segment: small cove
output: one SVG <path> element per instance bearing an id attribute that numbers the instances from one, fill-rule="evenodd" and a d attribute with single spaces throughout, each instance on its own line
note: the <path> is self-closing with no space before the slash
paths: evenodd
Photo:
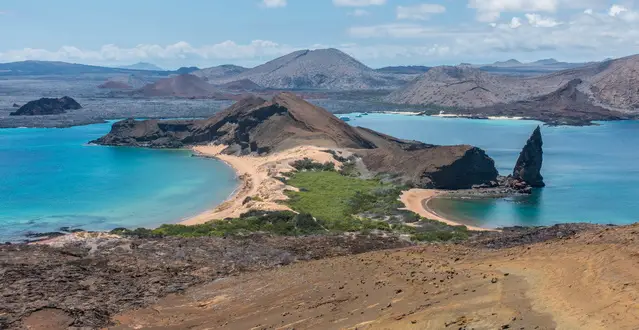
<path id="1" fill-rule="evenodd" d="M 53 128 L 37 129 L 0 129 L 0 241 L 20 240 L 28 232 L 41 232 L 56 231 L 63 226 L 88 230 L 107 230 L 119 227 L 151 227 L 164 223 L 169 223 L 193 216 L 217 205 L 226 199 L 238 185 L 233 169 L 214 159 L 192 157 L 190 150 L 154 150 L 139 148 L 94 146 L 86 143 L 110 131 L 111 122 L 60 129 Z"/>

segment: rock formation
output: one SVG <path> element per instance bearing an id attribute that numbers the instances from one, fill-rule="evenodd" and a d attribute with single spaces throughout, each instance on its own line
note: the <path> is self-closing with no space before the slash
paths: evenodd
<path id="1" fill-rule="evenodd" d="M 11 116 L 22 116 L 45 115 L 61 114 L 66 112 L 66 110 L 75 110 L 80 109 L 83 107 L 72 98 L 67 96 L 60 98 L 42 98 L 38 100 L 31 101 L 19 108 L 17 111 L 10 113 Z"/>
<path id="2" fill-rule="evenodd" d="M 483 150 L 470 146 L 436 146 L 414 141 L 401 140 L 368 129 L 352 127 L 322 108 L 313 105 L 290 93 L 280 93 L 270 101 L 255 97 L 247 97 L 207 120 L 137 121 L 130 119 L 113 124 L 112 132 L 92 143 L 108 145 L 123 145 L 164 148 L 174 148 L 192 145 L 215 143 L 229 146 L 223 151 L 228 154 L 267 154 L 302 145 L 312 145 L 321 147 L 350 149 L 361 158 L 366 167 L 376 173 L 392 173 L 417 186 L 428 188 L 455 189 L 470 188 L 475 185 L 488 184 L 496 180 L 497 174 L 493 161 Z"/>
<path id="3" fill-rule="evenodd" d="M 512 178 L 515 180 L 523 182 L 532 187 L 544 187 L 545 185 L 541 172 L 543 157 L 543 152 L 542 148 L 543 144 L 540 127 L 538 126 L 534 131 L 522 150 L 514 168 Z"/>
<path id="4" fill-rule="evenodd" d="M 21 106 L 16 103 L 13 103 L 12 107 L 16 108 L 20 108 Z"/>

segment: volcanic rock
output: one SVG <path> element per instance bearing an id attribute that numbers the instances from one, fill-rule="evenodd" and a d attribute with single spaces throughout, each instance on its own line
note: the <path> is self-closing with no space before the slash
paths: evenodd
<path id="1" fill-rule="evenodd" d="M 219 91 L 216 87 L 206 82 L 197 76 L 189 74 L 182 74 L 169 78 L 162 79 L 152 84 L 149 84 L 140 89 L 133 92 L 136 95 L 140 95 L 146 97 L 171 97 L 196 98 L 232 99 L 232 96 L 225 95 Z"/>
<path id="2" fill-rule="evenodd" d="M 98 88 L 103 89 L 133 89 L 133 87 L 123 82 L 117 81 L 106 81 L 105 83 L 98 85 Z"/>
<path id="3" fill-rule="evenodd" d="M 172 148 L 211 143 L 228 145 L 224 152 L 228 154 L 266 154 L 304 145 L 310 145 L 327 148 L 343 148 L 352 150 L 360 157 L 367 168 L 374 172 L 395 174 L 414 185 L 427 188 L 458 189 L 489 183 L 496 180 L 497 174 L 493 161 L 483 150 L 470 146 L 436 146 L 414 141 L 402 140 L 367 129 L 352 127 L 322 108 L 313 105 L 290 93 L 280 93 L 270 101 L 251 96 L 244 99 L 207 120 L 160 121 L 156 120 L 138 121 L 129 119 L 114 124 L 110 133 L 92 143 L 108 145 L 126 145 L 161 148 Z"/>
<path id="4" fill-rule="evenodd" d="M 22 116 L 45 115 L 61 114 L 66 112 L 66 110 L 75 110 L 80 109 L 83 107 L 71 97 L 66 96 L 61 98 L 42 98 L 38 100 L 28 102 L 28 103 L 18 109 L 18 110 L 9 114 L 12 116 Z"/>
<path id="5" fill-rule="evenodd" d="M 278 58 L 256 67 L 245 71 L 234 76 L 216 78 L 206 75 L 211 83 L 220 84 L 245 79 L 249 79 L 253 82 L 266 88 L 279 89 L 314 89 L 337 90 L 358 90 L 395 88 L 405 84 L 413 78 L 412 76 L 381 73 L 370 68 L 340 50 L 334 49 L 319 49 L 315 50 L 300 50 Z"/>
<path id="6" fill-rule="evenodd" d="M 543 157 L 543 151 L 542 149 L 543 143 L 539 125 L 534 131 L 521 152 L 516 164 L 512 175 L 513 179 L 521 181 L 532 187 L 544 187 L 545 185 L 543 178 L 540 172 L 542 167 Z"/>

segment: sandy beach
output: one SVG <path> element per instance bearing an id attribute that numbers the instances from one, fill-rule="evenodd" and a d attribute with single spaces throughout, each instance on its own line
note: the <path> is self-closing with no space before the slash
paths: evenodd
<path id="1" fill-rule="evenodd" d="M 220 153 L 227 147 L 219 144 L 218 146 L 198 146 L 193 148 L 194 152 L 200 155 L 219 159 L 234 168 L 240 180 L 240 185 L 232 196 L 214 209 L 206 211 L 194 217 L 186 219 L 180 224 L 191 225 L 199 224 L 214 220 L 238 217 L 242 214 L 252 209 L 277 211 L 290 210 L 290 208 L 280 203 L 288 198 L 284 193 L 284 189 L 296 190 L 296 188 L 289 186 L 274 178 L 280 174 L 295 170 L 288 164 L 296 160 L 307 158 L 323 163 L 329 161 L 340 165 L 331 154 L 324 152 L 325 148 L 310 146 L 301 146 L 261 157 L 255 156 L 233 156 Z M 250 202 L 246 199 L 250 197 Z"/>
<path id="2" fill-rule="evenodd" d="M 289 186 L 276 179 L 281 173 L 289 172 L 295 170 L 289 164 L 294 161 L 305 158 L 309 158 L 317 162 L 335 162 L 338 168 L 341 164 L 333 158 L 331 154 L 324 152 L 325 148 L 310 146 L 301 146 L 261 157 L 255 156 L 233 156 L 220 153 L 227 147 L 223 145 L 197 146 L 192 149 L 197 154 L 208 157 L 214 157 L 234 168 L 240 181 L 240 185 L 228 199 L 217 207 L 182 221 L 181 224 L 188 225 L 200 224 L 213 220 L 238 217 L 251 209 L 276 211 L 291 210 L 280 202 L 288 198 L 284 193 L 285 189 L 294 190 L 298 188 Z M 465 225 L 469 230 L 484 231 L 492 230 L 474 226 L 470 226 L 442 217 L 427 207 L 427 201 L 444 193 L 444 191 L 431 189 L 413 189 L 403 192 L 400 198 L 406 209 L 416 213 L 423 217 L 452 225 Z"/>
<path id="3" fill-rule="evenodd" d="M 426 206 L 428 201 L 447 192 L 444 191 L 432 189 L 412 189 L 405 192 L 400 196 L 400 200 L 405 204 L 405 209 L 416 213 L 425 218 L 442 222 L 450 225 L 457 226 L 461 225 L 466 226 L 469 230 L 480 231 L 493 231 L 493 229 L 488 229 L 464 224 L 447 219 L 439 215 Z"/>

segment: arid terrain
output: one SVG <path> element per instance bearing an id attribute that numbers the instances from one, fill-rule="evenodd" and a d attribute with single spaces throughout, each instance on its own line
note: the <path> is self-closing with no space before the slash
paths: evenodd
<path id="1" fill-rule="evenodd" d="M 266 272 L 244 274 L 162 299 L 151 307 L 115 316 L 118 329 L 165 328 L 290 329 L 592 329 L 635 329 L 639 322 L 636 260 L 639 248 L 635 241 L 637 225 L 627 227 L 597 229 L 562 238 L 559 231 L 555 240 L 503 249 L 487 249 L 482 247 L 461 245 L 429 245 L 298 263 Z"/>
<path id="2" fill-rule="evenodd" d="M 618 227 L 586 225 L 562 225 L 543 229 L 507 229 L 502 232 L 484 232 L 462 244 L 430 244 L 406 247 L 401 241 L 381 238 L 258 238 L 231 240 L 209 238 L 191 239 L 127 239 L 105 238 L 72 243 L 65 248 L 15 245 L 1 247 L 3 300 L 0 304 L 0 320 L 5 327 L 33 329 L 64 329 L 68 326 L 106 326 L 118 329 L 392 329 L 635 329 L 638 321 L 637 308 L 636 264 L 639 247 L 636 243 L 637 225 Z M 366 252 L 382 248 L 391 250 Z"/>

